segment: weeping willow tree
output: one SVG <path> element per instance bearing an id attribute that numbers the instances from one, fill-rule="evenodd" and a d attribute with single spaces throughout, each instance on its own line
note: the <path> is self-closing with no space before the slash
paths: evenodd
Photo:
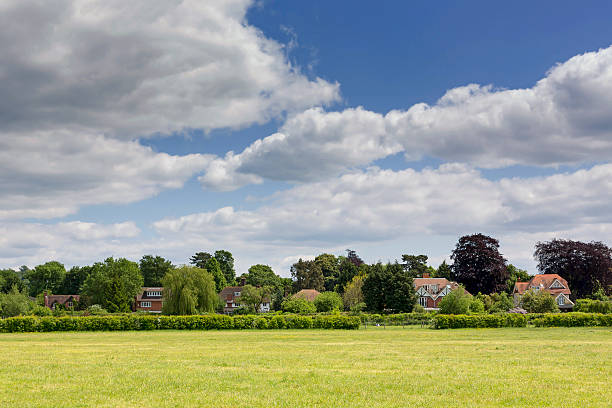
<path id="1" fill-rule="evenodd" d="M 186 266 L 182 266 L 168 272 L 162 280 L 164 301 L 163 304 L 163 313 L 173 315 L 188 315 L 214 311 L 218 296 L 215 287 L 215 282 L 212 276 L 206 270 L 195 267 Z"/>

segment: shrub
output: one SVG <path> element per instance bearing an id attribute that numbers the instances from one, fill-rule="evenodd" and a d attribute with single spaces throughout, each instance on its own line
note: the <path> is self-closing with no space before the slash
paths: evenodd
<path id="1" fill-rule="evenodd" d="M 87 308 L 87 312 L 92 315 L 105 315 L 108 313 L 102 306 L 98 304 L 93 304 L 95 305 L 92 305 Z"/>
<path id="2" fill-rule="evenodd" d="M 31 310 L 34 305 L 29 299 L 25 292 L 19 292 L 17 285 L 14 285 L 8 294 L 0 294 L 0 317 L 10 317 L 22 315 L 26 315 Z"/>
<path id="3" fill-rule="evenodd" d="M 31 311 L 31 315 L 42 317 L 46 316 L 50 316 L 52 315 L 52 311 L 48 308 L 44 306 L 36 305 L 35 305 Z"/>
<path id="4" fill-rule="evenodd" d="M 578 312 L 593 313 L 600 313 L 607 314 L 612 313 L 612 301 L 606 301 L 587 299 L 578 299 L 575 304 L 574 311 Z"/>
<path id="5" fill-rule="evenodd" d="M 484 303 L 479 299 L 477 298 L 472 298 L 469 305 L 469 313 L 472 314 L 479 314 L 484 313 L 485 309 Z"/>
<path id="6" fill-rule="evenodd" d="M 532 322 L 537 327 L 572 327 L 595 326 L 601 326 L 612 327 L 612 314 L 583 313 L 579 312 L 571 312 L 569 313 L 546 314 L 536 318 Z"/>
<path id="7" fill-rule="evenodd" d="M 329 292 L 324 292 L 317 296 L 313 302 L 317 312 L 329 312 L 338 311 L 343 309 L 343 303 L 342 299 L 338 293 L 331 291 L 327 291 Z"/>
<path id="8" fill-rule="evenodd" d="M 440 309 L 439 314 L 468 314 L 472 298 L 470 294 L 466 292 L 464 288 L 460 286 L 452 291 L 448 294 L 440 301 L 439 306 Z"/>
<path id="9" fill-rule="evenodd" d="M 282 302 L 281 306 L 283 311 L 290 313 L 301 314 L 311 314 L 316 313 L 316 308 L 314 303 L 302 298 L 289 298 Z"/>
<path id="10" fill-rule="evenodd" d="M 526 291 L 521 298 L 521 307 L 531 313 L 550 313 L 559 312 L 559 309 L 552 295 L 548 292 L 541 290 L 536 291 L 531 289 Z"/>
<path id="11" fill-rule="evenodd" d="M 519 327 L 526 327 L 527 319 L 525 315 L 517 314 L 505 314 L 487 315 L 483 314 L 479 315 L 446 315 L 440 314 L 433 317 L 432 322 L 435 329 L 477 328 Z"/>

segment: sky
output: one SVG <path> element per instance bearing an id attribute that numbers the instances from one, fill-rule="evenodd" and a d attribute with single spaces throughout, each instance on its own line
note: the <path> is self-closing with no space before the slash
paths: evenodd
<path id="1" fill-rule="evenodd" d="M 534 243 L 559 238 L 612 243 L 612 96 L 612 4 L 600 1 L 430 2 L 230 0 L 185 1 L 7 0 L 0 3 L 0 174 L 0 268 L 36 265 L 54 259 L 68 266 L 90 264 L 110 256 L 139 260 L 145 254 L 159 255 L 184 265 L 195 252 L 225 249 L 234 253 L 238 275 L 257 263 L 267 264 L 284 277 L 293 262 L 325 252 L 340 255 L 353 248 L 367 262 L 392 261 L 404 254 L 426 254 L 434 267 L 449 257 L 460 236 L 480 232 L 497 238 L 508 262 L 535 273 Z"/>

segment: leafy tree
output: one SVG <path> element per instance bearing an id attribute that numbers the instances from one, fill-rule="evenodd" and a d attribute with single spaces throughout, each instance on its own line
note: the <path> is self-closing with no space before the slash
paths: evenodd
<path id="1" fill-rule="evenodd" d="M 430 272 L 427 265 L 428 255 L 413 255 L 405 254 L 401 256 L 404 263 L 403 266 L 413 277 L 422 277 L 424 273 Z"/>
<path id="2" fill-rule="evenodd" d="M 291 275 L 294 282 L 294 291 L 296 292 L 303 289 L 314 289 L 320 291 L 324 290 L 324 278 L 321 269 L 317 263 L 313 261 L 304 261 L 300 258 L 297 263 L 293 264 L 291 267 Z"/>
<path id="3" fill-rule="evenodd" d="M 443 261 L 439 266 L 434 276 L 437 278 L 445 278 L 449 280 L 453 279 L 452 278 L 452 270 L 450 266 L 443 259 Z"/>
<path id="4" fill-rule="evenodd" d="M 479 299 L 475 297 L 473 297 L 470 302 L 469 309 L 469 313 L 473 314 L 477 314 L 484 313 L 485 311 L 485 307 L 483 302 Z"/>
<path id="5" fill-rule="evenodd" d="M 271 286 L 257 287 L 250 285 L 245 285 L 241 291 L 240 300 L 240 304 L 248 307 L 257 313 L 261 310 L 261 305 L 267 301 L 270 301 L 270 297 L 274 289 Z"/>
<path id="6" fill-rule="evenodd" d="M 339 311 L 343 308 L 343 304 L 342 299 L 338 293 L 331 291 L 326 291 L 328 292 L 323 292 L 315 298 L 314 302 L 317 312 L 326 312 Z"/>
<path id="7" fill-rule="evenodd" d="M 167 260 L 160 256 L 144 255 L 139 262 L 139 267 L 144 280 L 144 287 L 159 287 L 161 284 L 161 280 L 165 274 L 173 268 L 171 261 Z"/>
<path id="8" fill-rule="evenodd" d="M 324 253 L 319 255 L 315 258 L 315 262 L 320 268 L 323 274 L 324 280 L 324 285 L 325 291 L 333 291 L 338 283 L 339 267 L 339 261 L 337 257 L 331 254 Z"/>
<path id="9" fill-rule="evenodd" d="M 523 294 L 521 298 L 521 307 L 530 313 L 550 313 L 559 312 L 559 308 L 555 301 L 554 297 L 547 291 L 530 289 Z"/>
<path id="10" fill-rule="evenodd" d="M 208 273 L 212 275 L 214 280 L 217 293 L 221 292 L 227 285 L 225 277 L 220 268 L 219 262 L 213 257 L 208 260 L 205 264 L 205 269 Z"/>
<path id="11" fill-rule="evenodd" d="M 316 308 L 313 302 L 311 302 L 303 298 L 290 297 L 286 299 L 282 302 L 282 310 L 289 313 L 304 314 L 309 314 L 316 313 Z"/>
<path id="12" fill-rule="evenodd" d="M 364 279 L 364 277 L 359 275 L 354 277 L 351 281 L 346 287 L 344 291 L 343 297 L 343 301 L 345 308 L 351 310 L 357 305 L 364 302 L 364 296 L 362 291 Z"/>
<path id="13" fill-rule="evenodd" d="M 213 257 L 210 253 L 206 252 L 197 252 L 196 254 L 191 257 L 190 258 L 190 263 L 198 268 L 203 269 L 205 269 L 206 262 L 207 262 Z"/>
<path id="14" fill-rule="evenodd" d="M 44 291 L 49 291 L 55 293 L 60 289 L 66 272 L 64 265 L 56 261 L 51 261 L 42 265 L 38 265 L 34 269 L 28 271 L 27 279 L 29 280 L 30 292 L 30 296 L 35 296 Z"/>
<path id="15" fill-rule="evenodd" d="M 19 291 L 17 285 L 14 285 L 8 293 L 4 293 L 0 294 L 0 316 L 4 318 L 28 314 L 27 313 L 34 307 L 34 303 L 30 301 L 26 293 Z"/>
<path id="16" fill-rule="evenodd" d="M 608 295 L 612 294 L 612 249 L 601 242 L 593 242 L 587 243 L 569 240 L 554 239 L 548 242 L 538 242 L 535 247 L 534 257 L 538 262 L 538 270 L 543 273 L 558 274 L 566 279 L 571 289 L 573 298 L 581 298 L 590 296 L 601 286 Z"/>
<path id="17" fill-rule="evenodd" d="M 66 274 L 63 281 L 61 286 L 56 294 L 77 294 L 81 293 L 82 286 L 92 270 L 92 266 L 85 266 L 81 267 L 77 266 L 73 266 Z"/>
<path id="18" fill-rule="evenodd" d="M 270 286 L 276 289 L 282 289 L 281 278 L 275 274 L 271 267 L 267 265 L 257 264 L 251 266 L 248 270 L 248 274 L 244 275 L 246 279 L 246 284 L 254 286 Z"/>
<path id="19" fill-rule="evenodd" d="M 528 281 L 532 278 L 527 271 L 518 268 L 511 264 L 508 264 L 507 269 L 509 274 L 509 278 L 507 280 L 507 285 L 506 290 L 508 293 L 512 293 L 514 289 L 515 282 L 524 282 Z"/>
<path id="20" fill-rule="evenodd" d="M 197 267 L 182 266 L 171 270 L 162 278 L 162 284 L 164 288 L 164 294 L 163 313 L 173 315 L 186 315 L 210 312 L 214 311 L 219 298 L 217 293 L 213 276 L 205 270 Z"/>
<path id="21" fill-rule="evenodd" d="M 346 258 L 358 268 L 365 263 L 364 262 L 357 254 L 356 251 L 349 249 L 346 250 L 347 253 L 347 257 Z"/>
<path id="22" fill-rule="evenodd" d="M 492 294 L 491 297 L 493 302 L 489 310 L 492 313 L 502 312 L 506 312 L 511 309 L 515 305 L 512 299 L 506 292 L 502 292 L 499 294 Z"/>
<path id="23" fill-rule="evenodd" d="M 442 299 L 439 304 L 439 314 L 468 314 L 472 300 L 472 296 L 461 286 L 453 290 Z"/>
<path id="24" fill-rule="evenodd" d="M 482 292 L 483 293 L 489 293 L 502 291 L 507 287 L 508 271 L 505 263 L 506 261 L 499 252 L 499 241 L 493 238 L 482 234 L 476 234 L 472 235 L 467 235 L 460 238 L 450 258 L 454 261 L 452 268 L 452 274 L 453 280 L 463 284 L 468 291 L 472 293 Z"/>
<path id="25" fill-rule="evenodd" d="M 364 299 L 368 309 L 375 312 L 392 311 L 396 313 L 407 312 L 411 312 L 416 301 L 416 296 L 413 284 L 413 279 L 409 272 L 396 262 L 392 264 L 383 265 L 379 263 L 371 267 L 369 272 L 364 281 L 362 289 Z"/>
<path id="26" fill-rule="evenodd" d="M 356 276 L 360 273 L 360 268 L 366 267 L 363 263 L 358 266 L 356 262 L 351 261 L 348 257 L 340 256 L 339 258 L 338 273 L 334 290 L 342 294 L 347 284 Z"/>
<path id="27" fill-rule="evenodd" d="M 235 283 L 236 273 L 234 267 L 234 260 L 233 256 L 230 251 L 222 250 L 218 250 L 214 252 L 214 257 L 219 263 L 221 271 L 223 274 L 228 285 L 232 285 Z"/>
<path id="28" fill-rule="evenodd" d="M 0 271 L 0 293 L 9 293 L 15 285 L 21 293 L 25 288 L 25 284 L 19 276 L 17 272 L 11 269 L 4 269 Z"/>
<path id="29" fill-rule="evenodd" d="M 91 272 L 83 284 L 83 293 L 89 297 L 93 304 L 99 304 L 111 313 L 120 312 L 126 312 L 130 311 L 134 298 L 141 290 L 143 283 L 143 279 L 137 264 L 124 258 L 115 259 L 109 256 L 103 263 L 97 262 L 91 268 Z"/>

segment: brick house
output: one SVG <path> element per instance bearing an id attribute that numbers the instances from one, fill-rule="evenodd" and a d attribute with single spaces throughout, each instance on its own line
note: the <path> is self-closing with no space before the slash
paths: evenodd
<path id="1" fill-rule="evenodd" d="M 418 300 L 418 304 L 427 310 L 438 310 L 440 301 L 449 293 L 453 290 L 459 287 L 458 283 L 449 280 L 445 278 L 430 278 L 428 274 L 423 274 L 423 278 L 414 278 L 414 285 Z"/>
<path id="2" fill-rule="evenodd" d="M 242 285 L 236 286 L 230 286 L 226 287 L 221 291 L 219 295 L 224 303 L 223 313 L 228 314 L 233 313 L 235 309 L 241 306 L 240 302 L 240 298 L 241 292 L 243 288 L 244 281 L 243 279 Z M 269 297 L 264 299 L 264 302 L 261 304 L 259 313 L 268 312 L 271 310 L 271 301 Z"/>
<path id="3" fill-rule="evenodd" d="M 60 305 L 67 309 L 70 309 L 76 306 L 76 305 L 80 300 L 80 295 L 48 295 L 47 292 L 43 292 L 44 302 L 44 306 L 51 309 L 55 309 L 57 305 Z"/>
<path id="4" fill-rule="evenodd" d="M 571 292 L 567 281 L 558 274 L 538 274 L 527 282 L 516 282 L 513 291 L 513 297 L 515 305 L 519 305 L 522 295 L 529 290 L 534 290 L 536 291 L 543 290 L 551 294 L 555 300 L 556 303 L 561 311 L 569 311 L 574 307 L 574 303 L 570 299 Z"/>
<path id="5" fill-rule="evenodd" d="M 143 287 L 140 293 L 136 295 L 133 307 L 133 311 L 146 311 L 154 313 L 161 313 L 162 309 L 163 301 L 162 297 L 163 293 L 163 287 Z"/>

